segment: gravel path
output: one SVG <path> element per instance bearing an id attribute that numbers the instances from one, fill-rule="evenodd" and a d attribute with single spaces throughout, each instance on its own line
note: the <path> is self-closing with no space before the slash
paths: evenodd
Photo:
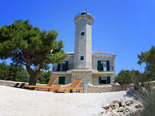
<path id="1" fill-rule="evenodd" d="M 126 91 L 115 92 L 95 93 L 64 93 L 66 94 L 60 93 L 55 93 L 40 91 L 33 91 L 16 88 L 8 87 L 4 86 L 0 86 L 0 116 L 97 116 L 102 110 L 101 105 L 102 107 L 102 103 L 106 104 L 112 102 L 113 100 L 120 99 L 124 99 L 123 95 L 125 95 Z"/>

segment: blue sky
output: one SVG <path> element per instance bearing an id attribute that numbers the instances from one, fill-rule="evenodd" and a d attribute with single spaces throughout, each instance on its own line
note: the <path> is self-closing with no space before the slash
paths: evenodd
<path id="1" fill-rule="evenodd" d="M 70 52 L 74 51 L 74 46 L 75 28 L 74 19 L 75 15 L 81 12 L 86 10 L 87 5 L 87 11 L 95 17 L 93 26 L 92 27 L 92 51 L 108 52 L 117 54 L 115 62 L 116 68 L 116 73 L 119 73 L 120 70 L 125 69 L 131 70 L 133 69 L 138 70 L 141 72 L 143 71 L 144 65 L 141 66 L 137 64 L 138 59 L 136 54 L 140 54 L 143 51 L 148 51 L 152 45 L 155 45 L 155 0 L 24 0 L 0 0 L 0 26 L 8 24 L 6 25 L 12 24 L 14 20 L 18 19 L 22 19 L 24 20 L 29 19 L 32 25 L 39 27 L 42 30 L 56 30 L 59 34 L 57 40 L 63 40 L 65 45 L 64 49 L 66 52 Z M 8 65 L 10 62 L 10 60 L 7 60 Z"/>

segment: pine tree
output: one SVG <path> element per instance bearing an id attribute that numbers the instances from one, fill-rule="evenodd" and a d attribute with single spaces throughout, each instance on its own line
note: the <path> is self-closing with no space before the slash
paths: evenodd
<path id="1" fill-rule="evenodd" d="M 155 46 L 152 46 L 150 50 L 145 52 L 140 52 L 142 53 L 137 55 L 137 56 L 139 59 L 139 61 L 137 63 L 141 65 L 141 64 L 145 63 L 146 64 L 145 68 L 145 72 L 144 72 L 147 77 L 147 80 L 152 81 L 150 80 L 155 80 Z"/>
<path id="2" fill-rule="evenodd" d="M 16 65 L 23 64 L 21 65 L 26 65 L 26 68 L 30 76 L 31 76 L 29 82 L 30 85 L 34 85 L 37 83 L 36 82 L 43 72 L 43 69 L 46 69 L 50 63 L 60 63 L 64 61 L 64 60 L 67 56 L 62 48 L 64 47 L 63 42 L 64 41 L 56 41 L 58 34 L 55 30 L 49 31 L 42 31 L 37 27 L 33 27 L 28 20 L 22 21 L 24 20 L 15 20 L 13 24 L 1 26 L 0 31 L 0 59 L 4 59 L 11 58 L 11 59 Z M 33 66 L 38 66 L 39 70 L 36 72 L 30 67 Z M 52 55 L 51 53 L 52 50 Z"/>

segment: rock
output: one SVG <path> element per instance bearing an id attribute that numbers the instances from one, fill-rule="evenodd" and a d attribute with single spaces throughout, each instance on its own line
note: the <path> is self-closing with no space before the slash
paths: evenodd
<path id="1" fill-rule="evenodd" d="M 124 101 L 122 101 L 121 104 L 122 107 L 125 107 L 126 105 Z"/>
<path id="2" fill-rule="evenodd" d="M 126 112 L 130 112 L 130 110 L 127 106 L 127 109 L 126 107 L 124 111 Z"/>
<path id="3" fill-rule="evenodd" d="M 112 103 L 110 105 L 113 110 L 115 109 L 115 105 L 116 104 Z"/>
<path id="4" fill-rule="evenodd" d="M 124 112 L 119 112 L 119 116 L 126 116 L 122 113 Z"/>
<path id="5" fill-rule="evenodd" d="M 99 115 L 106 114 L 108 112 L 106 110 L 101 112 L 100 111 Z"/>
<path id="6" fill-rule="evenodd" d="M 129 100 L 124 103 L 128 106 L 132 104 L 133 102 L 133 100 Z"/>
<path id="7" fill-rule="evenodd" d="M 112 116 L 118 116 L 120 115 L 116 112 L 114 112 L 113 111 Z"/>
<path id="8" fill-rule="evenodd" d="M 118 109 L 114 109 L 113 112 L 118 112 Z"/>
<path id="9" fill-rule="evenodd" d="M 112 112 L 107 112 L 107 113 L 102 116 L 112 116 Z"/>
<path id="10" fill-rule="evenodd" d="M 128 107 L 130 104 L 130 102 L 128 101 L 125 103 Z"/>
<path id="11" fill-rule="evenodd" d="M 108 103 L 107 105 L 104 106 L 103 104 L 102 107 L 103 108 L 107 110 L 110 106 Z"/>
<path id="12" fill-rule="evenodd" d="M 123 100 L 115 100 L 111 103 L 104 106 L 103 107 L 106 112 L 103 113 L 103 110 L 100 114 L 103 116 L 139 116 L 138 110 L 142 110 L 142 105 L 138 102 L 137 102 L 132 99 L 128 99 L 127 101 Z"/>
<path id="13" fill-rule="evenodd" d="M 142 108 L 142 105 L 140 104 L 135 104 L 135 108 Z"/>
<path id="14" fill-rule="evenodd" d="M 119 109 L 119 104 L 117 103 L 115 103 L 115 109 Z"/>
<path id="15" fill-rule="evenodd" d="M 115 104 L 116 103 L 120 104 L 121 102 L 121 100 L 113 100 L 115 101 L 111 102 Z"/>
<path id="16" fill-rule="evenodd" d="M 127 116 L 131 116 L 129 112 L 125 112 L 124 115 Z"/>
<path id="17" fill-rule="evenodd" d="M 125 111 L 124 110 L 124 108 L 123 107 L 119 107 L 118 111 L 121 112 Z"/>
<path id="18" fill-rule="evenodd" d="M 130 100 L 130 102 L 132 105 L 135 101 L 134 100 Z"/>
<path id="19" fill-rule="evenodd" d="M 99 115 L 103 114 L 105 112 L 100 112 Z"/>
<path id="20" fill-rule="evenodd" d="M 107 112 L 112 112 L 112 108 L 110 106 L 108 110 L 107 108 Z"/>

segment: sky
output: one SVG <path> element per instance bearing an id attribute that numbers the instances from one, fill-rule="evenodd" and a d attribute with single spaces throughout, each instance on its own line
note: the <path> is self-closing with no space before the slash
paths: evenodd
<path id="1" fill-rule="evenodd" d="M 118 74 L 122 69 L 126 70 L 130 70 L 134 69 L 143 72 L 145 65 L 141 66 L 137 64 L 138 59 L 136 54 L 141 54 L 142 50 L 144 52 L 149 50 L 153 44 L 155 46 L 155 0 L 0 0 L 0 27 L 3 25 L 7 25 L 11 24 L 15 21 L 13 20 L 22 19 L 24 20 L 29 19 L 31 24 L 38 27 L 42 30 L 56 30 L 59 34 L 56 41 L 63 40 L 65 46 L 64 48 L 65 52 L 74 52 L 75 28 L 74 19 L 77 14 L 81 12 L 86 10 L 87 6 L 87 12 L 94 16 L 94 23 L 92 26 L 92 51 L 106 52 L 113 53 L 117 55 L 115 61 L 116 74 Z M 5 61 L 9 64 L 11 61 L 8 59 Z M 2 61 L 0 59 L 0 64 Z"/>

